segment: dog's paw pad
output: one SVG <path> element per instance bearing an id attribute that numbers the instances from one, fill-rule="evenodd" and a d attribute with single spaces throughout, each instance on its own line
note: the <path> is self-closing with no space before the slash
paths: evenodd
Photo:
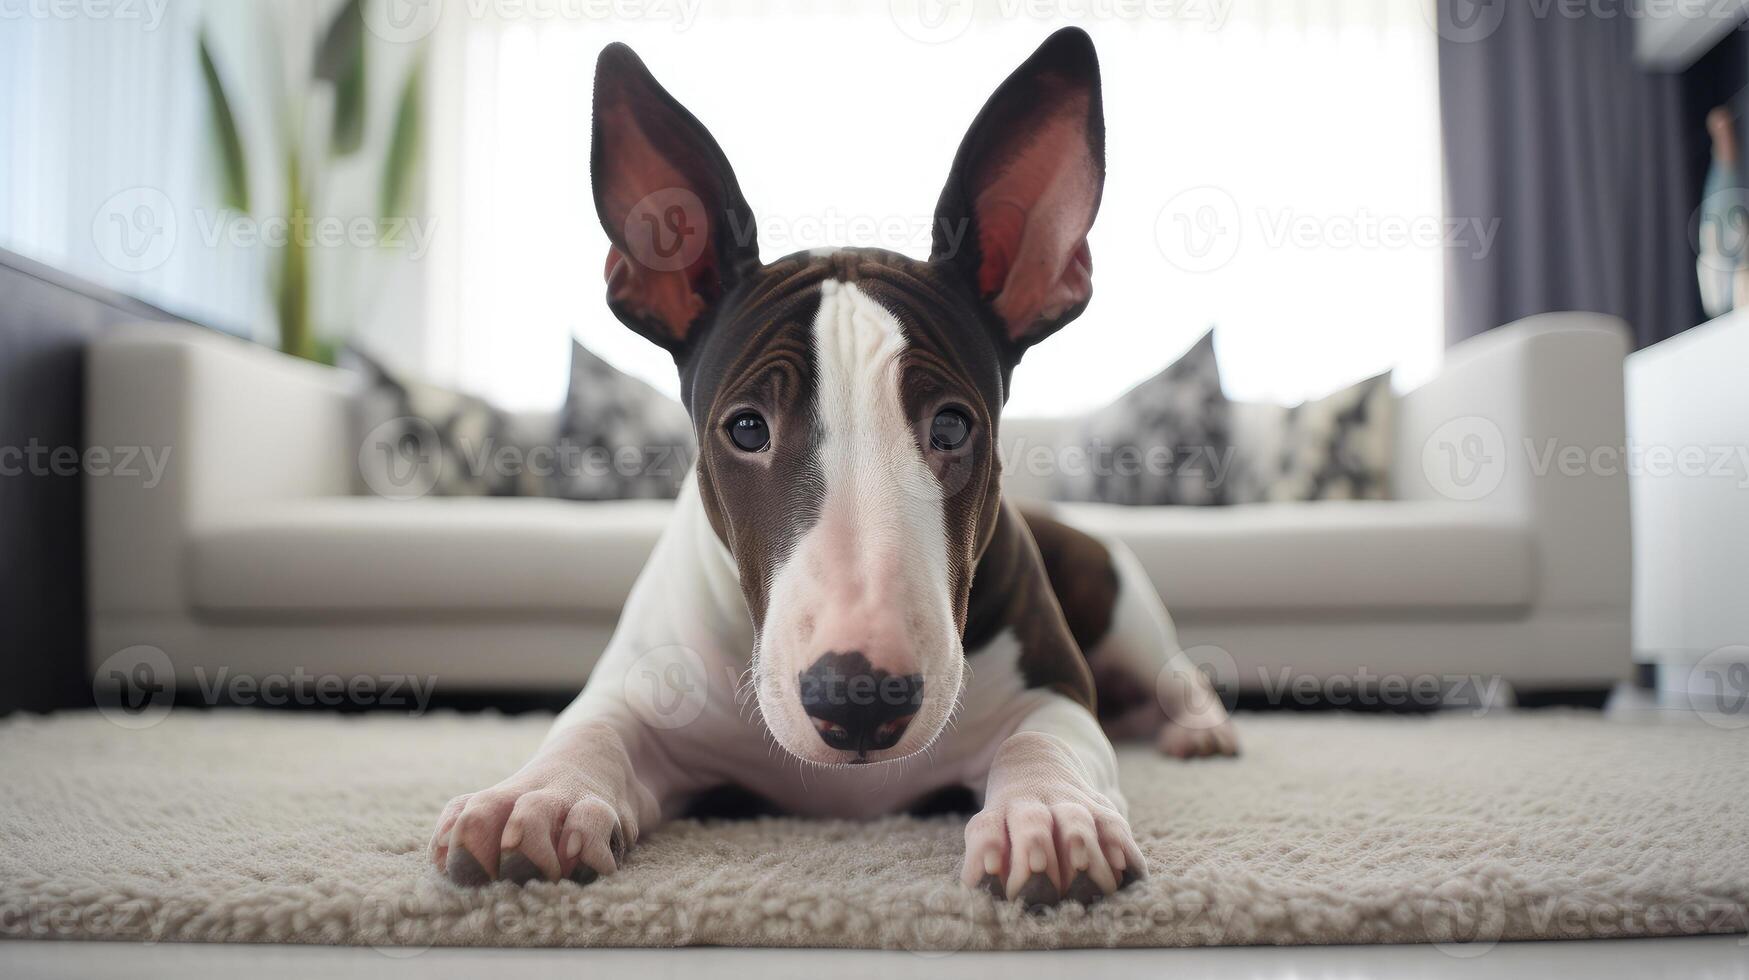
<path id="1" fill-rule="evenodd" d="M 639 838 L 639 824 L 660 814 L 655 797 L 636 777 L 619 736 L 603 725 L 588 723 L 566 733 L 555 748 L 545 750 L 515 775 L 488 789 L 455 798 L 443 809 L 429 847 L 434 866 L 458 886 L 477 887 L 498 879 L 515 883 L 570 880 L 585 883 L 618 870 Z"/>
<path id="2" fill-rule="evenodd" d="M 452 882 L 463 887 L 482 887 L 494 879 L 466 848 L 456 847 L 449 850 L 446 868 L 446 874 Z"/>
<path id="3" fill-rule="evenodd" d="M 1057 889 L 1048 876 L 1042 873 L 1035 873 L 1023 885 L 1017 897 L 1023 908 L 1030 913 L 1038 913 L 1057 904 L 1059 897 Z"/>
<path id="4" fill-rule="evenodd" d="M 1070 793 L 1046 791 L 1034 796 L 1029 793 L 992 801 L 967 824 L 962 882 L 1001 899 L 1013 899 L 1032 912 L 1067 899 L 1087 906 L 1117 891 L 1125 878 L 1145 872 L 1145 862 L 1123 817 L 1102 795 L 1079 792 L 1080 799 L 1067 799 Z"/>
<path id="5" fill-rule="evenodd" d="M 499 878 L 520 885 L 532 881 L 545 880 L 546 876 L 537 865 L 520 851 L 513 850 L 504 853 L 500 859 Z"/>
<path id="6" fill-rule="evenodd" d="M 1103 892 L 1086 871 L 1082 871 L 1076 875 L 1064 893 L 1064 899 L 1086 905 L 1091 905 L 1105 897 Z"/>

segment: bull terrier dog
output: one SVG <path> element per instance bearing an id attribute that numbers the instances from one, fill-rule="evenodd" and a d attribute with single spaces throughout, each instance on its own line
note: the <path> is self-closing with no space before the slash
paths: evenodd
<path id="1" fill-rule="evenodd" d="M 937 207 L 929 261 L 871 249 L 821 250 L 761 263 L 752 212 L 718 143 L 623 44 L 602 51 L 593 84 L 593 196 L 610 245 L 605 270 L 609 308 L 631 329 L 672 353 L 699 446 L 696 467 L 587 684 L 525 766 L 495 786 L 454 798 L 441 812 L 430 847 L 435 866 L 457 884 L 594 879 L 617 871 L 642 835 L 727 787 L 797 815 L 872 819 L 954 790 L 980 808 L 966 825 L 963 884 L 1030 907 L 1097 900 L 1147 873 L 1119 787 L 1111 736 L 1147 735 L 1176 757 L 1236 753 L 1236 732 L 1207 679 L 1182 653 L 1159 595 L 1132 553 L 1001 499 L 998 416 L 1022 353 L 1078 317 L 1091 298 L 1089 235 L 1104 185 L 1104 126 L 1098 66 L 1091 38 L 1071 28 L 1053 35 L 998 88 L 964 136 Z"/>

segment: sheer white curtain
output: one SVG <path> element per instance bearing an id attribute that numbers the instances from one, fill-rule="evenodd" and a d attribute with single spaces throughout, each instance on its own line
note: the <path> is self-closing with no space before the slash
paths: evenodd
<path id="1" fill-rule="evenodd" d="M 619 326 L 602 304 L 604 246 L 588 188 L 588 106 L 594 56 L 609 39 L 630 42 L 669 89 L 713 129 L 758 215 L 765 258 L 808 247 L 865 244 L 926 256 L 930 213 L 960 136 L 990 91 L 1052 28 L 1075 22 L 1094 34 L 1104 67 L 1109 181 L 1093 240 L 1095 299 L 1083 319 L 1033 354 L 1019 371 L 1011 412 L 1040 415 L 1094 408 L 1161 367 L 1213 325 L 1230 395 L 1288 401 L 1319 394 L 1388 367 L 1407 385 L 1435 371 L 1441 347 L 1441 214 L 1435 47 L 1424 0 L 1230 0 L 1124 5 L 1079 0 L 1026 4 L 1010 0 L 757 5 L 675 1 L 639 21 L 601 21 L 559 2 L 446 19 L 440 26 L 433 201 L 443 225 L 433 280 L 431 369 L 512 406 L 554 405 L 563 397 L 569 336 L 671 392 L 676 387 L 667 357 Z"/>
<path id="2" fill-rule="evenodd" d="M 322 99 L 326 93 L 305 91 L 318 38 L 345 0 L 177 0 L 173 3 L 44 4 L 0 2 L 0 246 L 156 304 L 178 314 L 272 345 L 279 339 L 272 299 L 275 253 L 259 236 L 243 237 L 238 228 L 285 218 L 286 97 Z M 398 361 L 416 359 L 424 336 L 425 266 L 406 250 L 319 242 L 309 257 L 315 327 L 322 339 L 354 338 Z M 377 217 L 379 174 L 391 128 L 387 123 L 416 49 L 372 36 L 366 88 L 371 122 L 361 151 L 324 169 L 316 196 L 317 216 L 347 220 Z M 251 216 L 224 210 L 209 99 L 199 68 L 198 39 L 204 30 L 225 87 L 247 163 Z M 305 138 L 321 139 L 326 128 L 306 123 Z"/>
<path id="3" fill-rule="evenodd" d="M 18 4 L 0 17 L 0 246 L 233 331 L 248 333 L 260 326 L 269 342 L 273 339 L 263 264 L 243 249 L 202 246 L 196 208 L 215 209 L 217 180 L 212 167 L 205 96 L 198 70 L 195 37 L 204 18 L 226 42 L 235 38 L 239 20 L 218 4 L 197 0 L 169 5 L 115 5 L 100 15 Z"/>

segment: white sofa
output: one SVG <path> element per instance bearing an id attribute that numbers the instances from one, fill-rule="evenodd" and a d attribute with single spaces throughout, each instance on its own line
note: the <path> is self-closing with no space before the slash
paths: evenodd
<path id="1" fill-rule="evenodd" d="M 92 664 L 139 643 L 165 650 L 185 687 L 201 672 L 243 674 L 435 675 L 440 692 L 576 688 L 583 681 L 670 509 L 668 503 L 429 497 L 401 502 L 352 494 L 355 451 L 347 415 L 348 376 L 218 335 L 158 326 L 116 332 L 92 347 L 88 373 L 88 445 L 169 447 L 173 456 L 161 482 L 94 477 L 88 490 Z M 1084 528 L 1126 540 L 1142 558 L 1177 620 L 1185 647 L 1212 646 L 1243 689 L 1267 689 L 1284 678 L 1497 675 L 1519 688 L 1604 688 L 1630 672 L 1628 487 L 1625 474 L 1538 466 L 1544 447 L 1621 447 L 1624 439 L 1622 372 L 1626 333 L 1616 320 L 1585 314 L 1556 314 L 1512 324 L 1452 348 L 1440 377 L 1400 399 L 1394 500 L 1176 509 L 1059 504 L 1056 511 Z M 1055 446 L 1068 423 L 1008 419 L 1002 432 L 1011 495 L 1043 497 L 1049 477 L 1024 463 L 1026 446 Z M 1455 490 L 1440 474 L 1453 439 L 1480 430 L 1488 468 L 1477 500 L 1474 480 Z"/>

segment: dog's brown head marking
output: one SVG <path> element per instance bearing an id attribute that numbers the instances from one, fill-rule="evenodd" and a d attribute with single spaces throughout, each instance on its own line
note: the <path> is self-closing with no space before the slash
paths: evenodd
<path id="1" fill-rule="evenodd" d="M 916 753 L 940 734 L 958 700 L 972 576 L 999 522 L 998 418 L 1014 366 L 1028 348 L 1078 316 L 1092 295 L 1087 241 L 1103 187 L 1103 120 L 1096 57 L 1086 34 L 1071 28 L 1051 36 L 992 96 L 965 136 L 937 206 L 933 253 L 927 262 L 875 249 L 804 253 L 761 264 L 753 216 L 727 160 L 708 131 L 658 84 L 628 47 L 613 44 L 600 55 L 595 85 L 592 174 L 598 214 L 611 244 L 606 265 L 609 307 L 628 326 L 672 353 L 699 440 L 698 490 L 712 526 L 732 554 L 757 632 L 753 682 L 765 722 L 781 745 L 803 760 L 825 764 L 882 761 Z"/>

